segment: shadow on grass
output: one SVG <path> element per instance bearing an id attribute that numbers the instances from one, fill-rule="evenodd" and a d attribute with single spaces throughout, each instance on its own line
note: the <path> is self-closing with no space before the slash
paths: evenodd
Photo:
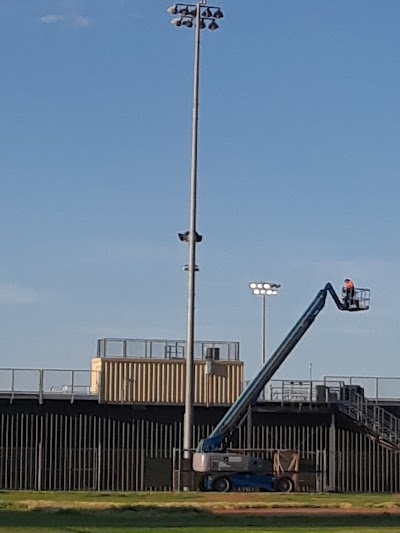
<path id="1" fill-rule="evenodd" d="M 266 530 L 266 528 L 275 530 L 293 528 L 321 528 L 344 527 L 355 528 L 362 532 L 365 528 L 376 528 L 380 531 L 386 528 L 400 527 L 400 516 L 386 514 L 363 516 L 352 514 L 333 516 L 243 516 L 223 515 L 215 516 L 211 512 L 194 510 L 180 511 L 169 510 L 163 511 L 153 508 L 144 510 L 86 511 L 63 510 L 55 511 L 0 511 L 0 529 L 20 527 L 27 531 L 35 531 L 39 528 L 61 528 L 72 527 L 93 528 L 93 532 L 100 528 L 114 528 L 119 531 L 145 528 L 163 531 L 167 528 L 203 528 L 222 529 L 226 531 L 232 531 L 238 528 L 248 528 Z"/>

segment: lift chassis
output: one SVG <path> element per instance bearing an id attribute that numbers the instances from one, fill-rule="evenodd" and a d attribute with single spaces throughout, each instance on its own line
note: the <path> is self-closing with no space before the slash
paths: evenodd
<path id="1" fill-rule="evenodd" d="M 225 453 L 196 454 L 195 461 L 202 461 L 194 466 L 195 470 L 204 474 L 199 483 L 199 489 L 205 491 L 228 492 L 232 490 L 245 489 L 268 492 L 291 492 L 298 489 L 301 476 L 299 465 L 300 461 L 299 453 L 289 450 L 274 450 L 272 462 L 255 456 L 254 453 L 261 450 L 230 450 Z"/>

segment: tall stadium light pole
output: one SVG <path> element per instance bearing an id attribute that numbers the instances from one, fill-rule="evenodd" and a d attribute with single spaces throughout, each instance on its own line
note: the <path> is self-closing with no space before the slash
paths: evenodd
<path id="1" fill-rule="evenodd" d="M 208 6 L 206 0 L 201 0 L 195 4 L 175 4 L 168 9 L 169 13 L 176 17 L 170 22 L 178 27 L 184 26 L 188 28 L 195 28 L 194 71 L 192 130 L 191 167 L 190 192 L 190 210 L 189 231 L 178 234 L 180 240 L 188 244 L 188 290 L 187 313 L 186 379 L 184 427 L 183 443 L 184 451 L 184 459 L 190 459 L 190 451 L 192 447 L 193 407 L 194 349 L 195 305 L 195 285 L 197 268 L 196 263 L 196 244 L 202 240 L 202 236 L 197 233 L 196 228 L 197 204 L 197 178 L 198 156 L 198 121 L 199 99 L 200 55 L 201 30 L 207 28 L 213 32 L 219 28 L 217 21 L 224 17 L 220 8 Z"/>
<path id="2" fill-rule="evenodd" d="M 279 284 L 268 282 L 250 282 L 250 288 L 254 295 L 258 295 L 262 297 L 261 301 L 262 305 L 261 344 L 261 360 L 263 366 L 266 361 L 266 300 L 268 296 L 273 296 L 278 294 L 278 289 L 282 286 Z"/>

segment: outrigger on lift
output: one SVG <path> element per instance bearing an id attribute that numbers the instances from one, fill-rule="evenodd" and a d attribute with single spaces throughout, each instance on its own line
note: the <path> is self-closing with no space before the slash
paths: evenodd
<path id="1" fill-rule="evenodd" d="M 275 374 L 310 327 L 324 306 L 329 293 L 339 310 L 352 312 L 365 311 L 369 309 L 370 299 L 370 289 L 355 288 L 351 301 L 341 301 L 331 284 L 327 283 L 324 288 L 319 291 L 310 305 L 293 328 L 243 392 L 223 417 L 208 437 L 200 442 L 193 458 L 193 470 L 203 474 L 200 489 L 227 492 L 235 488 L 249 488 L 261 490 L 272 490 L 284 491 L 293 490 L 293 485 L 287 477 L 280 478 L 270 474 L 263 473 L 263 461 L 244 453 L 232 452 L 224 452 L 227 438 L 237 428 L 250 407 L 255 405 L 263 389 Z"/>

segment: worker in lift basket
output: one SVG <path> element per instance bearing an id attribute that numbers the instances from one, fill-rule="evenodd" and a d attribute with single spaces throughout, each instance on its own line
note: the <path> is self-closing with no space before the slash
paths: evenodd
<path id="1" fill-rule="evenodd" d="M 355 288 L 354 284 L 352 280 L 348 278 L 347 277 L 344 281 L 344 286 L 342 290 L 343 298 L 343 302 L 346 307 L 347 308 L 354 305 L 355 289 Z"/>

